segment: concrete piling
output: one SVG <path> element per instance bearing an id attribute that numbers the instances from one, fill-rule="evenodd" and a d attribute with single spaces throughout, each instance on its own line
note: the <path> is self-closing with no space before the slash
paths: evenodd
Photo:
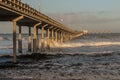
<path id="1" fill-rule="evenodd" d="M 17 21 L 21 20 L 22 18 L 23 20 L 23 16 L 19 16 L 21 17 L 18 17 L 14 19 L 13 20 L 13 62 L 16 63 L 17 62 L 16 51 L 16 31 Z"/>
<path id="2" fill-rule="evenodd" d="M 28 44 L 28 52 L 31 52 L 32 50 L 32 42 L 31 31 L 31 27 L 29 27 L 29 31 Z"/>
<path id="3" fill-rule="evenodd" d="M 22 28 L 23 27 L 19 26 L 19 30 L 18 39 L 18 52 L 21 53 L 22 53 L 22 31 L 21 33 Z"/>
<path id="4" fill-rule="evenodd" d="M 76 31 L 71 29 L 60 23 L 54 20 L 38 11 L 28 5 L 24 3 L 20 0 L 19 1 L 15 0 L 0 0 L 0 21 L 12 21 L 13 23 L 13 62 L 16 63 L 17 61 L 16 51 L 17 47 L 18 46 L 18 52 L 21 53 L 22 53 L 22 30 L 21 28 L 22 26 L 29 27 L 28 45 L 28 52 L 32 52 L 32 47 L 33 49 L 33 53 L 37 53 L 39 48 L 39 43 L 38 41 L 39 37 L 38 30 L 41 29 L 41 26 L 39 25 L 42 25 L 42 31 L 41 46 L 41 51 L 44 51 L 45 45 L 45 41 L 44 30 L 46 30 L 47 38 L 47 48 L 50 49 L 50 42 L 54 43 L 55 41 L 59 43 L 61 43 L 72 39 L 80 36 L 84 34 L 84 32 L 86 33 L 86 31 Z M 17 25 L 19 26 L 18 43 L 19 44 L 17 46 L 17 37 L 16 39 L 17 28 L 16 30 Z M 32 41 L 31 28 L 33 28 L 33 44 L 32 46 Z M 42 24 L 41 23 L 42 21 Z"/>
<path id="5" fill-rule="evenodd" d="M 37 27 L 42 23 L 38 23 L 34 25 L 34 32 L 33 45 L 33 52 L 36 53 L 37 53 L 37 49 L 38 47 L 37 44 L 38 46 L 37 42 L 38 44 L 37 40 L 38 42 L 37 37 Z"/>
<path id="6" fill-rule="evenodd" d="M 47 49 L 51 50 L 50 49 L 50 29 L 48 27 L 47 32 Z"/>

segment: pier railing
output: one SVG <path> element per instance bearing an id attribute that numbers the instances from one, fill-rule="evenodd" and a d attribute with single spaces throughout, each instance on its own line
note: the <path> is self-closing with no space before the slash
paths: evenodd
<path id="1" fill-rule="evenodd" d="M 74 31 L 73 30 L 66 27 L 64 27 L 64 25 L 56 21 L 41 13 L 35 9 L 31 7 L 27 4 L 21 2 L 21 0 L 0 0 L 0 5 L 2 5 L 6 7 L 10 8 L 16 11 L 16 12 L 20 12 L 21 13 L 32 17 L 36 19 L 41 20 L 47 23 L 51 24 L 64 30 L 69 32 L 73 32 L 74 34 Z"/>
<path id="2" fill-rule="evenodd" d="M 29 28 L 28 32 L 29 36 L 28 43 L 28 51 L 31 53 L 33 48 L 33 52 L 36 53 L 38 52 L 38 50 L 44 51 L 46 49 L 50 50 L 51 44 L 58 43 L 62 43 L 68 41 L 72 39 L 80 36 L 83 35 L 84 32 L 75 31 L 60 23 L 54 20 L 43 14 L 35 9 L 31 7 L 27 4 L 26 3 L 22 3 L 21 0 L 0 0 L 0 21 L 12 21 L 13 25 L 13 62 L 16 63 L 17 61 L 16 51 L 17 47 L 17 35 L 16 37 L 17 31 L 17 27 L 19 27 L 18 37 L 18 52 L 21 53 L 22 53 L 22 26 L 27 26 Z M 38 44 L 39 44 L 39 37 L 38 35 L 39 31 L 37 30 L 41 29 L 41 40 L 40 45 L 41 43 L 41 49 L 40 47 Z M 33 38 L 32 40 L 32 35 L 31 28 L 33 28 Z M 46 43 L 45 42 L 45 38 L 47 38 L 47 43 Z M 46 31 L 46 36 L 45 33 L 45 29 Z M 33 39 L 33 44 L 32 42 Z M 46 45 L 45 47 L 45 43 Z"/>

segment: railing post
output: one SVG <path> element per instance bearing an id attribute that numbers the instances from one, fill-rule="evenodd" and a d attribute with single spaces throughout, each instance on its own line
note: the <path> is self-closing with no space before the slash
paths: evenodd
<path id="1" fill-rule="evenodd" d="M 42 23 L 38 23 L 34 25 L 34 32 L 33 45 L 33 52 L 36 53 L 37 51 L 37 26 L 38 26 Z"/>
<path id="2" fill-rule="evenodd" d="M 25 17 L 21 16 L 16 18 L 13 20 L 13 62 L 16 63 L 17 62 L 16 51 L 16 29 L 17 21 L 18 21 L 24 18 Z"/>

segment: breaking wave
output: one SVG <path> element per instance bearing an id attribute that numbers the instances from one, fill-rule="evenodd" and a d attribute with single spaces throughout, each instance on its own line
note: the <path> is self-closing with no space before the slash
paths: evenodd
<path id="1" fill-rule="evenodd" d="M 0 41 L 4 40 L 4 38 L 0 36 Z"/>
<path id="2" fill-rule="evenodd" d="M 0 36 L 0 41 L 7 40 L 12 40 L 12 38 L 4 37 Z"/>
<path id="3" fill-rule="evenodd" d="M 99 46 L 97 47 L 102 46 L 115 46 L 113 45 L 119 46 L 120 44 L 120 42 L 86 42 L 84 43 L 80 42 L 78 43 L 66 43 L 61 45 L 57 45 L 57 46 L 62 47 L 86 47 L 84 46 L 96 47 Z"/>
<path id="4" fill-rule="evenodd" d="M 13 40 L 13 37 L 4 37 L 0 36 L 0 41 L 6 40 L 11 41 Z M 27 38 L 22 38 L 22 40 L 27 40 Z"/>

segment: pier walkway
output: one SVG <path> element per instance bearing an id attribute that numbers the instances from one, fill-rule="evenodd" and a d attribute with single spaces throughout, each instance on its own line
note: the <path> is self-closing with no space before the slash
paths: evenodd
<path id="1" fill-rule="evenodd" d="M 76 31 L 73 30 L 58 22 L 52 19 L 45 15 L 33 8 L 29 6 L 29 5 L 22 2 L 20 1 L 22 0 L 0 0 L 0 21 L 11 21 L 13 24 L 13 62 L 16 63 L 17 61 L 16 52 L 17 42 L 16 43 L 17 39 L 16 33 L 17 35 L 17 28 L 15 27 L 19 27 L 18 38 L 18 52 L 21 53 L 22 53 L 22 31 L 21 27 L 24 26 L 24 27 L 28 27 L 29 31 L 28 32 L 28 51 L 31 52 L 38 53 L 36 52 L 40 49 L 41 51 L 44 50 L 45 46 L 45 38 L 47 38 L 47 49 L 50 49 L 50 44 L 56 42 L 62 43 L 64 42 L 80 36 L 83 34 L 84 34 L 84 32 Z M 39 49 L 38 40 L 39 42 L 38 34 L 38 30 L 41 30 L 41 46 Z M 32 36 L 31 29 L 33 29 L 33 46 L 32 43 Z"/>

